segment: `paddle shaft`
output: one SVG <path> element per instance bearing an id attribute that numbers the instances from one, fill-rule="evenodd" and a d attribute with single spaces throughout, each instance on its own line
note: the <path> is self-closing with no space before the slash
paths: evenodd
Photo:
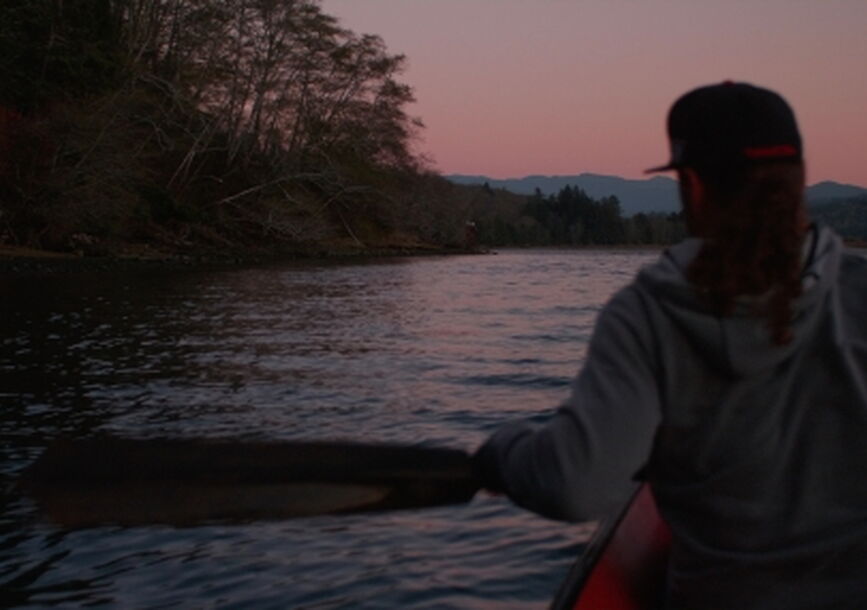
<path id="1" fill-rule="evenodd" d="M 398 445 L 343 442 L 252 442 L 192 439 L 170 440 L 139 440 L 110 438 L 55 442 L 26 470 L 18 484 L 39 503 L 51 520 L 68 528 L 109 524 L 128 525 L 169 524 L 186 526 L 218 522 L 245 522 L 327 514 L 430 506 L 468 502 L 479 488 L 472 471 L 470 456 L 462 450 Z"/>

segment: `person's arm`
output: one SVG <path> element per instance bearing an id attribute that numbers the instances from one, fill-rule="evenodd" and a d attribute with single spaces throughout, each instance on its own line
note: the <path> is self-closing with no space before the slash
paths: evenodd
<path id="1" fill-rule="evenodd" d="M 571 396 L 546 423 L 540 426 L 526 421 L 504 425 L 479 449 L 474 458 L 478 474 L 487 489 L 506 493 L 516 504 L 553 519 L 580 521 L 600 518 L 618 506 L 633 487 L 632 480 L 648 460 L 661 416 L 657 376 L 652 350 L 652 333 L 637 290 L 628 288 L 617 294 L 599 315 L 584 367 L 573 383 Z"/>

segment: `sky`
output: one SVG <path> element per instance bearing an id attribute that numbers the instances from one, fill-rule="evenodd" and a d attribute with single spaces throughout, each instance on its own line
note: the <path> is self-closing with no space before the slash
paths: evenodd
<path id="1" fill-rule="evenodd" d="M 479 174 L 495 178 L 592 173 L 642 178 L 644 169 L 669 160 L 664 120 L 672 102 L 684 92 L 702 85 L 729 80 L 748 82 L 778 91 L 792 104 L 802 130 L 809 183 L 830 180 L 867 187 L 867 0 L 319 0 L 323 10 L 357 33 L 381 35 L 390 53 L 406 55 L 408 65 L 400 80 L 413 87 L 417 101 L 407 109 L 426 124 L 416 149 L 430 158 L 434 169 L 445 174 Z"/>

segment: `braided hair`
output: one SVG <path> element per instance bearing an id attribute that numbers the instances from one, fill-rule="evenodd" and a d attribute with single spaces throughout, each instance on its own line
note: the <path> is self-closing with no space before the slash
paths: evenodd
<path id="1" fill-rule="evenodd" d="M 785 345 L 792 340 L 792 301 L 801 294 L 801 247 L 807 224 L 804 197 L 805 171 L 801 161 L 785 161 L 745 166 L 696 166 L 694 170 L 705 187 L 711 218 L 702 231 L 703 247 L 686 272 L 689 281 L 699 289 L 717 315 L 724 316 L 733 313 L 738 296 L 753 296 L 755 314 L 765 318 L 771 341 L 777 345 Z"/>

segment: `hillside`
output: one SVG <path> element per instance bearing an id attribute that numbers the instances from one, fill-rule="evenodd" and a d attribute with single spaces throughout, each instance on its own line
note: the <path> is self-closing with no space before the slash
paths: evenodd
<path id="1" fill-rule="evenodd" d="M 406 58 L 388 52 L 381 38 L 344 29 L 314 1 L 247 3 L 237 0 L 202 0 L 192 3 L 157 0 L 50 2 L 10 0 L 0 3 L 0 252 L 48 251 L 80 256 L 136 258 L 254 256 L 430 249 L 462 246 L 466 219 L 452 184 L 428 170 L 411 146 L 423 125 L 406 111 L 414 99 L 412 89 L 400 81 Z"/>
<path id="2" fill-rule="evenodd" d="M 839 199 L 810 206 L 810 215 L 816 221 L 834 228 L 840 235 L 849 240 L 867 242 L 867 194 L 847 199 Z"/>
<path id="3" fill-rule="evenodd" d="M 848 184 L 843 184 L 831 181 L 823 181 L 810 186 L 807 191 L 808 195 L 808 203 L 812 205 L 820 205 L 846 199 L 850 199 L 860 197 L 867 195 L 867 188 Z"/>
<path id="4" fill-rule="evenodd" d="M 495 179 L 484 176 L 452 174 L 445 177 L 456 184 L 481 185 L 487 183 L 492 189 L 504 189 L 513 193 L 531 195 L 538 189 L 544 195 L 554 195 L 566 186 L 578 187 L 591 197 L 598 199 L 610 196 L 618 197 L 623 215 L 630 216 L 639 213 L 659 212 L 668 213 L 680 211 L 676 180 L 666 176 L 657 176 L 646 179 L 626 179 L 621 177 L 582 173 L 583 174 L 550 176 L 534 175 L 521 178 Z M 867 194 L 867 188 L 828 181 L 823 181 L 807 188 L 807 200 L 812 205 L 821 205 L 836 200 Z"/>
<path id="5" fill-rule="evenodd" d="M 639 213 L 658 212 L 669 213 L 678 211 L 677 186 L 674 180 L 665 176 L 658 176 L 644 180 L 625 179 L 621 177 L 584 173 L 583 174 L 554 176 L 533 175 L 514 179 L 495 179 L 484 176 L 458 175 L 446 175 L 447 179 L 459 184 L 487 184 L 494 189 L 502 189 L 519 194 L 532 195 L 537 189 L 544 195 L 554 195 L 567 186 L 578 187 L 591 197 L 598 199 L 614 195 L 619 199 L 623 214 L 629 216 Z"/>

